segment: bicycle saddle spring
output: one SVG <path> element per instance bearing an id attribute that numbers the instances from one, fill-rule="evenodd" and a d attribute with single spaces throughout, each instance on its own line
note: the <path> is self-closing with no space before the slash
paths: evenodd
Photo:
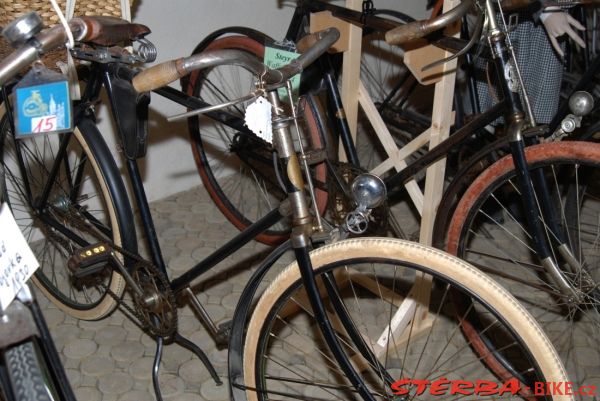
<path id="1" fill-rule="evenodd" d="M 137 48 L 137 52 L 142 62 L 146 63 L 155 61 L 157 57 L 157 49 L 155 45 L 145 38 L 141 38 L 136 41 L 139 43 L 139 47 Z"/>

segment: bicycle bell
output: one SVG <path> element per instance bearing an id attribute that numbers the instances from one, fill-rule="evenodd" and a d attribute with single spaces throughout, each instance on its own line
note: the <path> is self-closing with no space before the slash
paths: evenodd
<path id="1" fill-rule="evenodd" d="M 43 23 L 38 14 L 34 12 L 30 12 L 13 21 L 2 30 L 2 34 L 12 47 L 16 48 L 23 44 L 40 32 L 43 27 Z"/>
<path id="2" fill-rule="evenodd" d="M 569 99 L 569 107 L 572 113 L 577 116 L 584 116 L 590 113 L 594 106 L 594 100 L 591 94 L 587 92 L 583 91 L 576 91 Z"/>

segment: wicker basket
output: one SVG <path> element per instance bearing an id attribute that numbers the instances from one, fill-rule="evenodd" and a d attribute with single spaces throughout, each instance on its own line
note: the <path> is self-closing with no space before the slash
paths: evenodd
<path id="1" fill-rule="evenodd" d="M 5 26 L 16 18 L 31 11 L 36 11 L 42 19 L 45 27 L 53 26 L 59 22 L 58 17 L 52 7 L 50 0 L 0 0 L 0 26 Z M 75 5 L 74 16 L 93 15 L 97 15 L 122 17 L 121 0 L 102 0 L 98 1 L 90 0 L 76 0 Z M 57 62 L 66 59 L 65 51 L 58 51 L 44 57 L 43 60 L 48 67 L 55 67 Z M 0 60 L 13 50 L 4 39 L 0 36 Z M 57 0 L 58 4 L 64 12 L 66 8 L 66 0 Z M 129 4 L 133 4 L 133 0 L 130 0 Z"/>

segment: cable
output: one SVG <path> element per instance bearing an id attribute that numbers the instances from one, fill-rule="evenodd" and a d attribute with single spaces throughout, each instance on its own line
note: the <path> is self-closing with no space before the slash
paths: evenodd
<path id="1" fill-rule="evenodd" d="M 66 34 L 67 34 L 68 42 L 66 45 L 66 47 L 71 50 L 74 46 L 74 39 L 72 33 L 70 29 L 67 21 L 65 17 L 57 3 L 56 0 L 50 0 L 51 3 L 53 8 L 65 30 Z"/>

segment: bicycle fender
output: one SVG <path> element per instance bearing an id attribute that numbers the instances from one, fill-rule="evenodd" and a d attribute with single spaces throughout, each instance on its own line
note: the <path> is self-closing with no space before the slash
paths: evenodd
<path id="1" fill-rule="evenodd" d="M 272 266 L 283 254 L 291 249 L 291 241 L 287 240 L 272 251 L 253 274 L 245 286 L 236 307 L 232 321 L 231 332 L 229 341 L 228 356 L 229 380 L 230 392 L 231 396 L 234 401 L 246 401 L 243 372 L 244 368 L 243 361 L 243 347 L 246 324 L 251 313 L 251 309 L 256 292 L 264 276 Z"/>
<path id="2" fill-rule="evenodd" d="M 120 173 L 111 152 L 97 126 L 93 115 L 82 117 L 80 116 L 76 124 L 87 144 L 94 153 L 99 165 L 104 166 L 102 173 L 105 177 L 109 192 L 114 201 L 115 205 L 122 205 L 116 209 L 117 214 L 116 220 L 121 232 L 122 246 L 130 252 L 137 253 L 138 245 L 135 226 L 130 222 L 134 221 L 126 189 Z M 125 257 L 125 265 L 129 270 L 135 261 L 129 257 Z M 77 113 L 84 113 L 85 109 L 83 104 L 82 107 Z"/>
<path id="3" fill-rule="evenodd" d="M 147 125 L 150 96 L 149 92 L 138 93 L 129 81 L 113 77 L 111 84 L 112 84 L 114 111 L 117 126 L 122 142 L 124 152 L 127 158 L 131 160 L 144 157 L 146 153 L 147 147 L 148 132 Z"/>

